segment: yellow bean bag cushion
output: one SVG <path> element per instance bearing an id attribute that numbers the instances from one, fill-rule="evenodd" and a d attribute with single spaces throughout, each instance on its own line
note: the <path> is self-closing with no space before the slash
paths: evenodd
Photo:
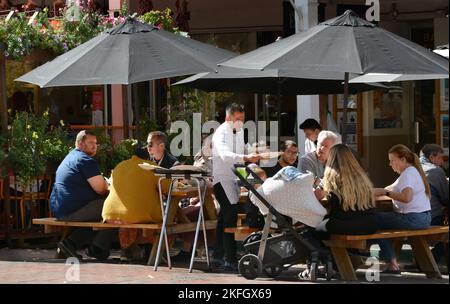
<path id="1" fill-rule="evenodd" d="M 159 177 L 156 177 L 152 171 L 144 170 L 137 165 L 144 162 L 154 165 L 157 164 L 141 159 L 136 156 L 132 156 L 132 158 L 119 163 L 112 172 L 112 183 L 110 187 L 110 192 L 104 203 L 102 214 L 102 218 L 106 222 L 137 223 L 158 223 L 162 222 L 162 217 L 158 186 Z M 163 189 L 168 189 L 168 179 L 163 182 Z"/>

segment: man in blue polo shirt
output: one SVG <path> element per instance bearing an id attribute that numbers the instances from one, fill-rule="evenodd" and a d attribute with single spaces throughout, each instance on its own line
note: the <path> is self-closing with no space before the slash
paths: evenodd
<path id="1" fill-rule="evenodd" d="M 101 217 L 104 199 L 103 196 L 108 191 L 108 186 L 100 171 L 98 164 L 92 157 L 95 156 L 97 149 L 97 142 L 95 134 L 89 131 L 83 130 L 78 133 L 76 138 L 75 149 L 68 154 L 57 169 L 54 186 L 50 198 L 51 208 L 58 220 L 71 221 L 101 221 Z M 109 255 L 110 245 L 115 235 L 115 230 L 102 230 L 96 233 L 89 228 L 81 228 L 75 230 L 69 237 L 58 243 L 58 248 L 68 257 L 72 257 L 83 258 L 76 251 L 88 246 L 86 253 L 90 256 L 100 259 L 106 259 Z"/>

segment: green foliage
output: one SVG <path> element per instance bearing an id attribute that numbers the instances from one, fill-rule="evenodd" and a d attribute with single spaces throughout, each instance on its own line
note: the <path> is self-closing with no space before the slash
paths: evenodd
<path id="1" fill-rule="evenodd" d="M 128 13 L 126 1 L 124 1 L 121 11 L 121 16 L 118 18 L 104 16 L 94 10 L 88 5 L 79 7 L 79 21 L 75 21 L 65 18 L 49 20 L 47 8 L 38 13 L 37 17 L 32 24 L 28 24 L 29 18 L 23 13 L 17 13 L 7 22 L 0 20 L 0 42 L 6 43 L 6 49 L 5 54 L 8 58 L 15 59 L 20 59 L 30 54 L 36 49 L 48 50 L 52 51 L 55 55 L 59 55 L 95 37 L 100 33 L 124 21 Z M 151 23 L 165 30 L 176 33 L 179 32 L 175 25 L 170 8 L 163 11 L 151 11 L 141 16 L 139 19 L 144 22 Z M 69 11 L 75 8 L 70 6 L 63 9 L 63 16 L 70 16 Z"/>
<path id="2" fill-rule="evenodd" d="M 11 126 L 11 130 L 9 146 L 8 161 L 9 164 L 17 176 L 18 183 L 25 188 L 26 188 L 34 177 L 45 174 L 46 160 L 44 153 L 44 145 L 45 133 L 48 121 L 48 116 L 43 115 L 41 118 L 27 112 L 19 112 L 14 116 Z"/>
<path id="3" fill-rule="evenodd" d="M 52 126 L 51 131 L 47 132 L 44 141 L 44 153 L 47 159 L 55 162 L 60 163 L 65 157 L 74 147 L 73 141 L 69 137 L 68 132 L 64 129 L 64 125 L 62 121 L 61 121 L 59 126 L 55 127 Z"/>
<path id="4" fill-rule="evenodd" d="M 97 152 L 94 158 L 96 159 L 99 165 L 101 172 L 104 176 L 108 176 L 112 168 L 111 164 L 112 146 L 112 142 L 110 137 L 104 129 L 100 128 L 96 128 L 91 131 L 96 135 L 98 147 L 97 148 Z"/>
<path id="5" fill-rule="evenodd" d="M 138 141 L 144 143 L 142 142 L 146 142 L 148 134 L 153 131 L 163 131 L 163 128 L 155 121 L 148 119 L 144 119 L 139 121 L 139 136 Z"/>
<path id="6" fill-rule="evenodd" d="M 131 158 L 138 144 L 138 141 L 134 139 L 127 139 L 123 140 L 112 148 L 111 167 L 112 169 L 116 167 L 119 163 L 123 161 Z"/>
<path id="7" fill-rule="evenodd" d="M 56 55 L 63 53 L 93 38 L 103 31 L 116 25 L 116 23 L 124 21 L 123 17 L 115 19 L 103 16 L 86 6 L 80 8 L 80 21 L 72 21 L 65 18 L 50 21 L 48 17 L 48 10 L 44 9 L 38 14 L 35 20 L 32 24 L 28 24 L 29 20 L 25 13 L 18 13 L 12 18 L 8 22 L 0 21 L 0 41 L 6 44 L 5 56 L 14 59 L 20 59 L 28 55 L 35 49 L 50 50 Z M 68 11 L 71 7 L 65 7 L 63 15 Z"/>
<path id="8" fill-rule="evenodd" d="M 120 15 L 124 17 L 128 16 L 129 12 L 128 9 L 128 5 L 127 0 L 123 0 L 120 11 Z"/>
<path id="9" fill-rule="evenodd" d="M 168 8 L 167 8 L 163 11 L 154 10 L 149 12 L 148 12 L 138 18 L 143 22 L 148 23 L 149 23 L 154 25 L 167 31 L 174 33 L 179 33 L 179 29 L 175 26 L 175 22 L 172 16 L 173 15 L 172 11 Z"/>
<path id="10" fill-rule="evenodd" d="M 19 13 L 16 18 L 12 18 L 6 23 L 3 21 L 0 22 L 0 41 L 6 44 L 5 56 L 17 59 L 30 54 L 32 48 L 42 46 L 48 34 L 44 29 L 41 33 L 39 28 L 36 26 L 28 26 L 28 19 L 24 13 Z"/>
<path id="11" fill-rule="evenodd" d="M 20 185 L 26 188 L 35 177 L 46 173 L 47 164 L 49 160 L 59 163 L 69 152 L 74 144 L 70 142 L 67 132 L 63 128 L 63 124 L 50 130 L 47 130 L 49 119 L 48 112 L 44 112 L 40 117 L 26 112 L 18 112 L 12 118 L 9 138 L 8 168 L 12 169 L 17 178 Z"/>

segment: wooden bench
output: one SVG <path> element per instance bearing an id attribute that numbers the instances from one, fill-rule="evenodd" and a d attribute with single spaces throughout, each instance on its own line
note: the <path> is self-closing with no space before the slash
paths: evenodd
<path id="1" fill-rule="evenodd" d="M 238 227 L 233 227 L 225 228 L 224 231 L 226 233 L 233 233 L 234 235 L 234 239 L 238 241 L 242 241 L 250 234 L 257 231 L 261 231 L 263 229 L 259 228 L 254 228 L 246 226 L 240 226 Z"/>
<path id="2" fill-rule="evenodd" d="M 37 219 L 33 219 L 33 224 L 40 225 L 44 225 L 44 233 L 53 233 L 56 231 L 64 231 L 71 227 L 84 227 L 93 228 L 93 230 L 110 229 L 123 228 L 142 229 L 143 235 L 145 237 L 152 236 L 156 236 L 156 244 L 157 244 L 160 233 L 162 227 L 162 223 L 147 223 L 125 224 L 119 224 L 96 222 L 81 222 L 59 221 L 55 218 L 41 218 Z M 189 232 L 195 232 L 197 224 L 197 222 L 191 222 L 189 223 L 175 223 L 167 224 L 167 234 L 175 234 Z M 216 229 L 217 220 L 205 220 L 205 226 L 206 230 L 211 230 Z M 153 245 L 151 253 L 148 261 L 148 265 L 153 264 L 156 254 L 157 246 Z"/>
<path id="3" fill-rule="evenodd" d="M 429 247 L 430 242 L 443 242 L 448 243 L 449 237 L 449 226 L 432 226 L 427 229 L 421 230 L 384 230 L 375 234 L 367 235 L 331 235 L 329 240 L 323 242 L 330 248 L 342 279 L 348 281 L 357 280 L 354 267 L 349 256 L 347 249 L 351 248 L 360 249 L 367 249 L 367 240 L 378 239 L 391 239 L 394 243 L 394 248 L 401 250 L 402 241 L 405 241 L 411 245 L 416 260 L 422 272 L 426 274 L 428 278 L 442 278 L 441 274 Z"/>

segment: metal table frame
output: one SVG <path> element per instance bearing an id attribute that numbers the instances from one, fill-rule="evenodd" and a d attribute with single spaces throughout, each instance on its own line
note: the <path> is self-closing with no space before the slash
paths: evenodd
<path id="1" fill-rule="evenodd" d="M 167 234 L 167 226 L 168 216 L 172 195 L 174 182 L 178 180 L 192 180 L 196 182 L 199 197 L 200 207 L 195 234 L 194 242 L 192 252 L 189 269 L 190 274 L 192 271 L 196 251 L 198 236 L 201 227 L 203 230 L 204 242 L 208 269 L 210 268 L 210 264 L 204 215 L 203 209 L 205 196 L 207 187 L 207 179 L 209 176 L 204 172 L 188 171 L 164 169 L 155 169 L 155 176 L 159 177 L 158 183 L 162 214 L 163 216 L 163 223 L 161 229 L 154 268 L 154 271 L 157 271 L 160 257 L 161 256 L 162 242 L 164 237 L 168 266 L 170 270 L 172 266 L 171 264 L 169 244 Z M 171 180 L 166 201 L 164 201 L 162 190 L 162 180 L 169 179 Z"/>

